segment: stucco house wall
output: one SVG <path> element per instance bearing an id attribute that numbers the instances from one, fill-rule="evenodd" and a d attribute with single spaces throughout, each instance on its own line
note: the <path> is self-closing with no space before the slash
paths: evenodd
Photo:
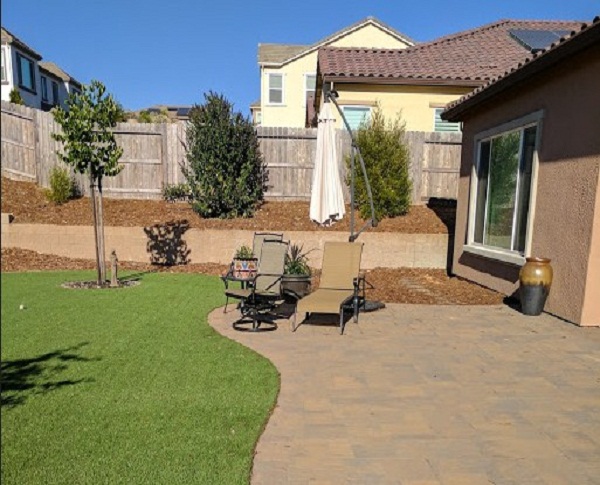
<path id="1" fill-rule="evenodd" d="M 596 45 L 535 75 L 524 83 L 518 84 L 476 107 L 463 120 L 463 142 L 457 211 L 453 273 L 509 295 L 517 291 L 520 266 L 476 255 L 465 250 L 468 222 L 470 179 L 475 153 L 474 138 L 476 134 L 542 109 L 541 135 L 538 151 L 538 168 L 537 183 L 534 187 L 535 201 L 530 255 L 551 258 L 554 271 L 554 279 L 545 310 L 567 320 L 583 325 L 600 325 L 600 235 L 598 210 L 600 161 L 600 95 L 598 81 L 600 77 L 600 46 Z"/>
<path id="2" fill-rule="evenodd" d="M 317 48 L 310 49 L 303 55 L 278 67 L 261 66 L 261 98 L 262 126 L 275 126 L 304 128 L 306 120 L 305 74 L 316 74 L 317 66 Z M 323 44 L 335 47 L 359 47 L 401 49 L 405 48 L 409 45 L 382 29 L 371 23 L 367 23 L 361 27 L 329 43 Z M 268 103 L 268 73 L 282 73 L 284 77 L 284 103 L 280 105 L 273 105 Z"/>
<path id="3" fill-rule="evenodd" d="M 39 108 L 41 107 L 40 74 L 37 59 L 28 53 L 11 44 L 1 45 L 5 52 L 7 74 L 7 82 L 2 84 L 1 89 L 1 99 L 5 101 L 9 101 L 9 96 L 13 88 L 17 87 L 25 104 L 30 107 Z M 35 84 L 35 92 L 19 88 L 17 64 L 17 53 L 26 58 L 32 61 L 33 65 Z"/>
<path id="4" fill-rule="evenodd" d="M 456 100 L 473 89 L 472 87 L 449 86 L 426 86 L 404 85 L 334 83 L 333 87 L 339 94 L 337 101 L 340 106 L 350 105 L 355 106 L 375 106 L 378 101 L 386 119 L 394 119 L 399 113 L 406 124 L 406 130 L 411 131 L 421 131 L 430 132 L 434 131 L 434 116 L 436 108 L 442 108 L 451 102 Z M 342 121 L 339 115 L 337 121 L 338 128 L 342 128 Z M 324 97 L 320 96 L 320 103 L 322 106 Z"/>

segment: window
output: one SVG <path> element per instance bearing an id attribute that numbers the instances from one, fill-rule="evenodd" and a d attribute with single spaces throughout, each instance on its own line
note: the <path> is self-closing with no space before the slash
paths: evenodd
<path id="1" fill-rule="evenodd" d="M 59 98 L 58 83 L 54 81 L 52 81 L 52 88 L 53 100 L 53 104 L 58 105 L 59 103 Z"/>
<path id="2" fill-rule="evenodd" d="M 446 121 L 441 119 L 441 114 L 444 110 L 444 108 L 434 108 L 434 132 L 461 132 L 461 122 L 452 122 Z"/>
<path id="3" fill-rule="evenodd" d="M 20 87 L 35 93 L 36 86 L 35 83 L 35 78 L 34 63 L 29 59 L 17 53 L 18 75 L 19 83 Z"/>
<path id="4" fill-rule="evenodd" d="M 268 96 L 268 104 L 283 104 L 283 82 L 283 74 L 276 74 L 272 73 L 268 75 L 268 87 L 269 91 Z"/>
<path id="5" fill-rule="evenodd" d="M 371 107 L 357 106 L 343 106 L 342 109 L 344 115 L 351 129 L 354 130 L 358 129 L 361 124 L 370 120 Z"/>
<path id="6" fill-rule="evenodd" d="M 538 129 L 538 122 L 542 117 L 537 113 L 521 120 L 522 125 L 516 128 L 515 123 L 504 126 L 505 130 L 499 130 L 476 138 L 477 159 L 473 173 L 471 197 L 471 212 L 468 244 L 474 247 L 486 248 L 517 257 L 498 258 L 517 263 L 527 252 L 529 229 L 531 225 L 530 207 L 532 196 L 532 186 Z M 531 118 L 537 118 L 536 122 L 531 122 Z"/>
<path id="7" fill-rule="evenodd" d="M 316 74 L 305 74 L 305 100 L 308 100 L 309 97 L 314 97 L 315 95 L 316 81 Z"/>
<path id="8" fill-rule="evenodd" d="M 255 114 L 255 122 L 258 126 L 259 125 L 262 123 L 262 113 L 261 111 L 257 111 Z"/>
<path id="9" fill-rule="evenodd" d="M 7 71 L 6 62 L 6 56 L 5 47 L 1 48 L 1 82 L 3 83 L 7 83 L 8 81 Z"/>
<path id="10" fill-rule="evenodd" d="M 41 76 L 41 84 L 42 100 L 46 102 L 48 102 L 48 92 L 47 79 L 45 76 Z"/>

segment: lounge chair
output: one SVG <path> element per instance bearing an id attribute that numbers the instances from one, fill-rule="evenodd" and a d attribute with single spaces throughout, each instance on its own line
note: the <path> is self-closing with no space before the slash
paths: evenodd
<path id="1" fill-rule="evenodd" d="M 311 313 L 340 314 L 340 334 L 344 333 L 344 309 L 352 307 L 354 320 L 357 323 L 359 310 L 365 299 L 365 279 L 360 273 L 360 264 L 363 247 L 362 243 L 338 242 L 326 242 L 324 246 L 322 269 L 319 288 L 315 291 L 297 302 L 296 309 L 292 323 L 292 332 L 297 329 L 296 323 L 297 313 L 305 314 L 305 321 L 309 318 Z"/>
<path id="2" fill-rule="evenodd" d="M 225 295 L 229 298 L 234 298 L 240 301 L 239 309 L 242 317 L 234 322 L 233 327 L 238 330 L 247 330 L 258 331 L 261 323 L 268 323 L 272 326 L 268 329 L 275 329 L 276 325 L 269 314 L 274 307 L 276 302 L 282 299 L 281 282 L 284 271 L 285 257 L 288 247 L 288 242 L 277 240 L 264 239 L 261 250 L 261 261 L 259 271 L 249 287 L 242 289 L 226 289 Z M 251 323 L 251 328 L 243 327 L 247 323 Z"/>

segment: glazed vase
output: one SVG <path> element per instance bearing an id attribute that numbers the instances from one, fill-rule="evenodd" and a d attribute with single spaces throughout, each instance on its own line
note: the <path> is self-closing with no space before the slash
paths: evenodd
<path id="1" fill-rule="evenodd" d="M 540 315 L 542 312 L 551 287 L 553 276 L 553 270 L 550 264 L 551 260 L 547 258 L 528 257 L 519 274 L 519 280 L 520 284 L 519 293 L 522 313 L 526 315 L 535 316 Z"/>

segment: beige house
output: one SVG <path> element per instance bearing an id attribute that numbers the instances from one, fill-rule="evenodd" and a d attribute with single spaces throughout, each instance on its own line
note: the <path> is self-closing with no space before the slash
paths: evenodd
<path id="1" fill-rule="evenodd" d="M 415 44 L 410 38 L 372 17 L 368 17 L 311 45 L 258 44 L 258 63 L 260 68 L 261 90 L 260 100 L 250 105 L 253 121 L 257 124 L 270 127 L 306 127 L 307 97 L 314 96 L 316 79 L 317 53 L 319 49 L 325 46 L 394 49 L 403 49 Z"/>
<path id="2" fill-rule="evenodd" d="M 547 31 L 568 32 L 579 27 L 580 22 L 501 20 L 475 29 L 461 32 L 404 49 L 375 48 L 363 49 L 327 45 L 319 48 L 317 69 L 316 106 L 320 106 L 323 101 L 323 91 L 333 88 L 340 94 L 338 100 L 352 128 L 356 128 L 364 120 L 368 118 L 375 104 L 379 102 L 386 117 L 392 118 L 401 113 L 408 131 L 460 131 L 460 123 L 448 122 L 439 118 L 445 106 L 504 72 L 531 54 L 531 47 L 526 44 L 521 37 Z"/>
<path id="3" fill-rule="evenodd" d="M 508 295 L 517 295 L 519 271 L 527 256 L 549 257 L 552 261 L 554 278 L 545 310 L 569 321 L 587 326 L 600 324 L 600 17 L 596 17 L 591 25 L 583 25 L 546 49 L 542 49 L 544 34 L 531 35 L 528 39 L 539 50 L 525 62 L 513 66 L 498 78 L 449 107 L 442 115 L 446 120 L 463 123 L 463 138 L 453 264 L 452 270 L 455 274 Z"/>

